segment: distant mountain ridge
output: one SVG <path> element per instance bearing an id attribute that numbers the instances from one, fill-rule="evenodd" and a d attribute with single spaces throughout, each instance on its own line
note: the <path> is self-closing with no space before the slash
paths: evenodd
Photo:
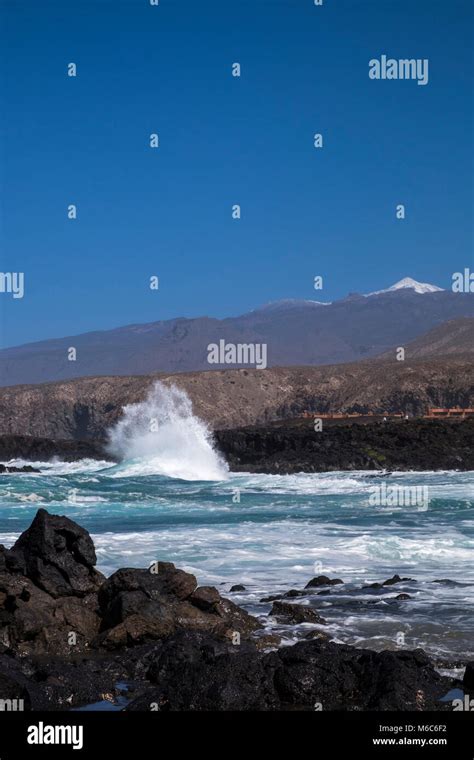
<path id="1" fill-rule="evenodd" d="M 457 357 L 472 361 L 474 354 L 474 318 L 464 317 L 443 323 L 421 336 L 412 341 L 405 346 L 405 359 L 425 359 Z M 395 359 L 395 348 L 383 354 L 376 360 Z"/>
<path id="2" fill-rule="evenodd" d="M 173 373 L 230 368 L 208 364 L 208 346 L 221 340 L 234 344 L 266 344 L 268 348 L 268 366 L 324 365 L 354 362 L 374 357 L 388 351 L 395 346 L 403 346 L 447 321 L 474 316 L 474 294 L 442 290 L 435 286 L 405 278 L 386 290 L 367 295 L 354 294 L 333 303 L 288 299 L 261 307 L 240 316 L 223 319 L 200 317 L 192 319 L 180 318 L 144 324 L 134 324 L 110 330 L 92 332 L 0 350 L 0 385 L 30 384 L 90 376 L 145 374 L 157 372 Z M 77 361 L 67 361 L 70 347 L 76 348 Z"/>

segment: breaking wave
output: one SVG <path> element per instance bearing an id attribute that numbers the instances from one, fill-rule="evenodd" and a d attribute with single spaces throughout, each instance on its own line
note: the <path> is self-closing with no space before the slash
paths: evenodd
<path id="1" fill-rule="evenodd" d="M 185 392 L 173 386 L 169 387 L 160 382 L 156 382 L 143 402 L 125 406 L 123 416 L 109 432 L 108 449 L 112 455 L 121 459 L 121 464 L 115 470 L 115 476 L 119 477 L 151 475 L 156 474 L 185 480 L 202 481 L 219 481 L 228 478 L 228 469 L 224 460 L 214 449 L 211 433 L 206 424 L 193 413 L 191 400 Z"/>

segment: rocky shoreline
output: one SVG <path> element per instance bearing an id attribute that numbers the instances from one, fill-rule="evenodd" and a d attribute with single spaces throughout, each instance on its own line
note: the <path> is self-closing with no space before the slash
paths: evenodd
<path id="1" fill-rule="evenodd" d="M 321 576 L 311 579 L 305 588 L 276 595 L 269 615 L 279 621 L 305 623 L 302 640 L 291 646 L 280 646 L 279 637 L 265 631 L 265 621 L 251 615 L 212 587 L 199 587 L 194 576 L 158 559 L 149 569 L 120 569 L 107 578 L 97 571 L 95 549 L 88 532 L 69 519 L 40 509 L 30 526 L 9 550 L 0 546 L 0 700 L 23 700 L 24 710 L 70 710 L 106 701 L 116 709 L 147 711 L 152 710 L 452 710 L 452 703 L 440 700 L 453 688 L 462 689 L 462 682 L 440 675 L 422 650 L 372 651 L 334 643 L 324 631 L 325 623 L 317 605 L 303 605 L 294 598 L 314 593 L 313 601 L 344 581 Z M 463 688 L 474 688 L 474 666 L 467 663 Z M 395 576 L 377 587 L 390 588 L 405 580 Z M 233 591 L 243 590 L 238 584 Z"/>
<path id="2" fill-rule="evenodd" d="M 289 474 L 302 472 L 352 471 L 357 470 L 425 471 L 448 470 L 474 471 L 474 418 L 462 421 L 409 419 L 368 422 L 343 422 L 322 421 L 322 430 L 315 432 L 313 419 L 309 418 L 216 432 L 215 436 L 218 448 L 224 455 L 232 471 L 278 474 Z"/>
<path id="3" fill-rule="evenodd" d="M 15 459 L 22 459 L 32 461 L 49 461 L 55 458 L 68 462 L 86 459 L 113 460 L 106 450 L 104 441 L 60 440 L 30 436 L 18 435 L 0 435 L 0 461 L 7 461 Z"/>
<path id="4" fill-rule="evenodd" d="M 466 471 L 474 470 L 474 418 L 461 421 L 419 419 L 375 421 L 362 422 L 345 421 L 336 423 L 324 420 L 322 431 L 315 432 L 313 419 L 298 419 L 264 425 L 214 431 L 215 445 L 227 461 L 231 471 L 276 474 L 289 474 L 301 472 L 316 472 L 366 470 L 419 471 L 454 470 Z M 113 461 L 104 440 L 60 440 L 14 435 L 2 435 L 0 439 L 0 460 L 6 462 L 15 459 L 22 459 L 34 462 L 47 461 L 57 458 L 69 462 L 87 458 Z M 20 471 L 31 471 L 26 464 Z"/>

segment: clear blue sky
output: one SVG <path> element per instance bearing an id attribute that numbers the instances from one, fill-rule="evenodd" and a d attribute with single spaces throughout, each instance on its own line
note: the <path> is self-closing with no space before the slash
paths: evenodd
<path id="1" fill-rule="evenodd" d="M 1 339 L 5 345 L 179 316 L 227 316 L 242 313 L 270 300 L 291 297 L 333 300 L 353 291 L 366 292 L 384 287 L 407 275 L 449 288 L 452 272 L 472 264 L 472 225 L 473 3 L 469 0 L 327 0 L 318 8 L 309 0 L 161 0 L 158 8 L 142 0 L 0 0 L 1 187 L 0 270 L 25 272 L 25 298 L 0 294 Z M 397 58 L 429 58 L 430 82 L 424 88 L 413 81 L 371 81 L 368 76 L 368 60 L 385 54 Z M 407 220 L 395 220 L 395 204 L 406 203 Z M 78 204 L 78 220 L 69 221 L 65 212 L 69 203 Z M 313 276 L 324 275 L 325 291 L 314 292 Z M 313 148 L 313 133 L 324 133 L 324 150 Z M 159 133 L 160 149 L 148 148 L 149 133 Z M 231 65 L 238 60 L 242 67 L 241 79 L 231 77 Z M 160 276 L 160 291 L 149 291 L 148 278 Z M 233 203 L 242 205 L 242 220 L 231 220 Z M 67 63 L 77 63 L 78 77 L 67 77 Z"/>

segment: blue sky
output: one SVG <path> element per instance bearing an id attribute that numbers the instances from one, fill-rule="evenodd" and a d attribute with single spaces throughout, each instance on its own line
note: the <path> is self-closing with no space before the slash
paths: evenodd
<path id="1" fill-rule="evenodd" d="M 335 300 L 351 291 L 366 292 L 384 287 L 407 275 L 449 288 L 452 273 L 472 264 L 472 27 L 473 13 L 471 0 L 325 0 L 321 8 L 305 0 L 162 0 L 157 8 L 146 0 L 0 0 L 0 97 L 4 118 L 0 135 L 1 183 L 0 270 L 25 272 L 25 295 L 22 300 L 0 293 L 1 341 L 5 346 L 138 322 L 199 315 L 222 317 L 241 313 L 271 300 L 290 297 Z M 383 54 L 397 58 L 429 58 L 429 85 L 409 81 L 370 81 L 368 61 Z M 77 203 L 78 220 L 67 220 L 67 205 Z M 407 219 L 396 221 L 396 204 L 406 204 Z M 160 291 L 150 291 L 148 284 L 151 275 L 160 276 Z M 149 134 L 159 133 L 160 149 L 149 149 Z M 324 291 L 313 291 L 314 275 L 324 276 Z M 313 148 L 313 133 L 323 133 L 324 149 Z M 240 203 L 243 217 L 233 221 L 230 207 Z M 231 77 L 231 65 L 240 61 L 243 76 Z M 66 76 L 69 62 L 78 64 L 77 78 Z"/>

